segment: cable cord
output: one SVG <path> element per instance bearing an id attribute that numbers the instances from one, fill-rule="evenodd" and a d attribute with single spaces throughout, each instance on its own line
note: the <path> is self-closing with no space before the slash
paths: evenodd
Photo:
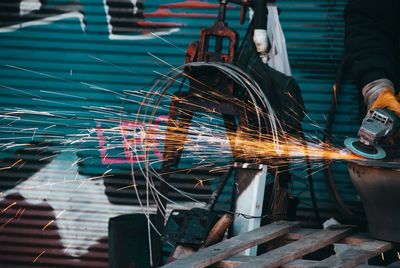
<path id="1" fill-rule="evenodd" d="M 335 183 L 335 179 L 332 172 L 332 162 L 328 160 L 323 160 L 326 165 L 326 169 L 324 170 L 325 180 L 327 186 L 330 192 L 331 196 L 337 205 L 339 212 L 351 221 L 356 222 L 364 222 L 365 218 L 359 215 L 354 212 L 346 205 L 337 188 Z M 339 95 L 347 64 L 347 60 L 345 56 L 341 61 L 338 67 L 334 84 L 332 100 L 327 120 L 326 126 L 324 130 L 323 137 L 323 142 L 328 142 L 332 131 L 332 128 L 337 108 L 337 96 Z"/>

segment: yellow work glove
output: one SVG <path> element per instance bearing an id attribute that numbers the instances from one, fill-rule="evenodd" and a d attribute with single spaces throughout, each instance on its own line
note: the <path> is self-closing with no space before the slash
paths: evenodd
<path id="1" fill-rule="evenodd" d="M 372 110 L 378 108 L 384 109 L 386 108 L 394 112 L 400 117 L 400 93 L 397 97 L 393 92 L 393 90 L 389 88 L 385 88 L 380 92 L 378 97 L 373 103 L 370 108 L 370 110 Z"/>
<path id="2" fill-rule="evenodd" d="M 389 109 L 394 112 L 400 117 L 400 93 L 396 96 L 391 88 L 385 88 L 380 92 L 378 97 L 373 103 L 370 108 L 370 110 L 378 108 L 385 109 L 385 108 Z M 397 144 L 400 140 L 400 128 L 395 134 L 388 142 L 390 144 Z"/>

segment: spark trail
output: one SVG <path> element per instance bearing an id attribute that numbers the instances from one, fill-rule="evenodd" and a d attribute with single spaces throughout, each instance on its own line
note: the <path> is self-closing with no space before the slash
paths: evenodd
<path id="1" fill-rule="evenodd" d="M 148 153 L 155 144 L 164 144 L 164 156 L 171 155 L 177 150 L 187 150 L 191 156 L 195 155 L 201 158 L 211 157 L 228 159 L 233 153 L 236 157 L 260 163 L 280 159 L 295 158 L 297 162 L 308 158 L 315 160 L 354 160 L 360 158 L 354 154 L 318 140 L 306 141 L 299 135 L 289 134 L 283 129 L 268 100 L 257 84 L 249 77 L 236 67 L 227 64 L 209 63 L 193 63 L 189 65 L 204 66 L 214 66 L 219 71 L 228 76 L 243 87 L 249 93 L 250 101 L 244 102 L 234 98 L 227 98 L 217 90 L 207 85 L 208 91 L 198 93 L 197 97 L 209 102 L 223 101 L 232 103 L 255 115 L 257 123 L 255 128 L 242 127 L 236 132 L 228 132 L 223 126 L 223 122 L 216 111 L 204 108 L 203 120 L 193 121 L 171 118 L 169 120 L 169 126 L 162 126 L 153 123 L 154 115 L 168 111 L 168 104 L 172 101 L 182 103 L 189 107 L 180 110 L 181 114 L 192 114 L 191 107 L 194 111 L 199 108 L 197 104 L 193 104 L 184 98 L 171 94 L 168 90 L 173 83 L 189 85 L 178 80 L 179 75 L 196 81 L 196 77 L 190 77 L 184 72 L 179 72 L 188 65 L 176 68 L 169 74 L 163 75 L 166 82 L 162 83 L 157 82 L 145 97 L 137 114 L 135 120 L 139 121 L 144 120 L 148 129 L 144 128 L 135 131 L 132 135 L 138 138 L 126 142 L 132 151 Z M 261 128 L 262 124 L 267 125 L 267 129 Z M 178 75 L 173 75 L 176 71 Z"/>
<path id="2" fill-rule="evenodd" d="M 240 126 L 237 132 L 226 131 L 223 119 L 216 110 L 198 106 L 188 100 L 173 93 L 182 90 L 187 90 L 190 81 L 202 82 L 184 72 L 185 65 L 178 67 L 171 66 L 170 73 L 159 73 L 160 77 L 153 82 L 149 88 L 120 91 L 99 86 L 83 81 L 61 78 L 12 65 L 11 68 L 50 79 L 54 79 L 114 96 L 122 104 L 118 105 L 93 106 L 89 98 L 76 95 L 42 90 L 41 93 L 51 96 L 57 95 L 61 100 L 56 102 L 41 96 L 31 95 L 37 102 L 57 108 L 38 111 L 23 106 L 5 109 L 0 114 L 1 125 L 0 151 L 16 150 L 20 148 L 37 155 L 39 162 L 48 162 L 59 153 L 69 151 L 83 156 L 73 163 L 70 167 L 100 157 L 107 170 L 96 176 L 87 176 L 86 182 L 113 176 L 111 165 L 121 163 L 129 164 L 133 182 L 130 189 L 136 193 L 138 201 L 145 214 L 149 215 L 150 199 L 158 201 L 162 199 L 175 203 L 159 192 L 157 183 L 163 180 L 164 174 L 160 172 L 160 166 L 172 157 L 177 150 L 182 151 L 182 159 L 191 163 L 191 167 L 169 171 L 173 173 L 187 173 L 206 167 L 212 175 L 227 169 L 234 154 L 237 158 L 256 163 L 265 163 L 278 166 L 289 161 L 301 165 L 308 158 L 316 162 L 323 160 L 351 160 L 359 158 L 343 149 L 320 141 L 316 138 L 305 140 L 300 135 L 286 132 L 261 88 L 249 76 L 234 65 L 211 63 L 192 63 L 197 66 L 208 65 L 231 79 L 247 93 L 248 100 L 229 98 L 211 85 L 202 85 L 208 90 L 196 92 L 196 96 L 206 102 L 226 102 L 234 104 L 253 115 L 253 127 Z M 171 100 L 185 105 L 188 108 L 179 110 L 180 114 L 190 113 L 191 108 L 204 110 L 196 115 L 191 122 L 183 120 L 178 122 L 175 118 L 168 118 Z M 26 160 L 16 154 L 8 160 L 0 162 L 0 172 L 12 172 L 24 166 Z M 199 202 L 199 195 L 186 192 L 168 183 L 171 189 L 190 201 Z M 139 186 L 144 187 L 135 174 L 138 169 L 145 179 L 146 200 L 139 196 Z M 200 178 L 193 181 L 193 188 L 198 189 L 213 180 L 218 180 L 218 176 L 207 180 Z M 59 184 L 76 184 L 77 190 L 85 182 L 73 180 L 65 181 L 60 180 Z M 43 229 L 53 224 L 54 220 L 46 224 Z M 15 89 L 16 93 L 25 93 L 20 89 Z M 85 155 L 86 151 L 99 153 Z M 325 164 L 320 164 L 318 168 L 323 169 Z M 121 192 L 129 187 L 120 187 Z M 60 128 L 66 129 L 66 132 L 60 132 Z M 44 184 L 36 187 L 49 187 Z M 45 127 L 29 127 L 33 125 Z"/>
<path id="3" fill-rule="evenodd" d="M 315 171 L 309 170 L 309 176 L 326 168 L 326 160 L 361 160 L 360 158 L 346 150 L 318 140 L 317 135 L 311 139 L 304 139 L 305 133 L 299 132 L 295 133 L 285 130 L 282 124 L 262 90 L 254 80 L 236 66 L 222 63 L 205 63 L 196 62 L 173 68 L 168 74 L 161 74 L 161 79 L 156 81 L 144 96 L 137 113 L 133 118 L 134 125 L 139 122 L 144 122 L 144 126 L 125 129 L 132 138 L 123 140 L 147 181 L 148 192 L 161 207 L 161 211 L 165 211 L 165 204 L 162 200 L 174 203 L 159 192 L 155 181 L 163 181 L 174 191 L 191 200 L 196 200 L 193 196 L 175 188 L 167 181 L 163 177 L 168 174 L 175 173 L 186 173 L 199 167 L 207 167 L 210 173 L 226 170 L 231 163 L 232 156 L 237 160 L 246 162 L 263 163 L 276 167 L 282 166 L 287 168 L 289 161 L 294 166 L 300 166 L 310 159 L 314 162 Z M 197 103 L 192 103 L 190 99 L 174 93 L 183 87 L 187 88 L 191 81 L 195 81 L 195 85 L 201 85 L 202 90 L 194 87 L 195 97 L 204 101 L 217 104 L 225 102 L 241 108 L 252 115 L 251 128 L 248 124 L 242 125 L 234 132 L 226 129 L 220 114 L 213 108 L 203 107 Z M 189 65 L 198 67 L 203 66 L 211 67 L 230 78 L 247 93 L 248 99 L 244 100 L 233 97 L 228 97 L 218 89 L 187 74 L 184 69 Z M 177 152 L 182 153 L 182 159 L 191 161 L 191 169 L 177 169 L 163 173 L 157 170 L 156 166 L 169 165 L 174 162 Z M 155 122 L 160 114 L 169 114 L 171 102 L 182 104 L 175 116 L 167 118 L 163 123 Z M 155 157 L 153 149 L 157 146 L 162 153 L 162 157 Z M 202 186 L 205 180 L 197 179 L 195 187 Z M 193 111 L 200 111 L 197 117 L 193 115 Z M 132 175 L 133 185 L 136 185 L 135 176 Z"/>
<path id="4" fill-rule="evenodd" d="M 198 91 L 197 97 L 209 102 L 222 101 L 231 102 L 254 115 L 256 128 L 241 127 L 237 133 L 227 132 L 223 126 L 223 121 L 215 110 L 205 108 L 198 119 L 190 123 L 183 121 L 178 122 L 174 119 L 170 119 L 170 126 L 166 127 L 170 101 L 184 103 L 188 107 L 197 108 L 190 101 L 173 94 L 176 90 L 189 87 L 189 80 L 201 83 L 184 72 L 186 65 L 175 67 L 169 64 L 171 71 L 160 76 L 148 89 L 134 90 L 127 90 L 120 92 L 80 81 L 62 78 L 12 65 L 7 67 L 53 79 L 84 86 L 114 95 L 122 101 L 122 105 L 109 105 L 104 107 L 75 105 L 70 102 L 56 102 L 62 107 L 70 107 L 91 113 L 85 116 L 66 110 L 59 109 L 39 111 L 17 107 L 2 111 L 1 120 L 6 123 L 1 129 L 1 133 L 13 133 L 13 136 L 2 136 L 0 149 L 5 150 L 21 147 L 25 147 L 40 154 L 48 148 L 54 153 L 40 157 L 42 162 L 60 152 L 67 151 L 78 153 L 93 149 L 99 151 L 103 160 L 109 157 L 108 152 L 119 150 L 120 163 L 134 163 L 134 169 L 140 168 L 145 176 L 155 175 L 155 178 L 162 179 L 160 175 L 155 173 L 155 166 L 164 163 L 177 149 L 188 152 L 182 157 L 193 160 L 194 167 L 212 165 L 216 160 L 228 162 L 232 159 L 232 152 L 239 158 L 258 163 L 286 161 L 291 158 L 294 163 L 302 163 L 306 157 L 316 161 L 324 159 L 333 160 L 351 160 L 359 158 L 346 151 L 315 139 L 307 141 L 284 131 L 279 120 L 262 90 L 248 75 L 234 65 L 214 63 L 190 63 L 191 66 L 208 66 L 214 68 L 231 79 L 246 91 L 249 97 L 247 101 L 228 98 L 218 90 L 209 85 L 205 85 L 206 91 Z M 18 158 L 0 166 L 0 170 L 9 170 L 24 162 Z M 67 120 L 94 121 L 100 126 L 93 128 L 84 123 L 69 124 Z M 106 132 L 110 135 L 108 143 L 101 145 L 98 140 Z M 20 127 L 17 125 L 44 124 L 44 129 Z M 66 94 L 56 93 L 66 98 L 87 100 L 87 98 Z M 61 136 L 56 127 L 70 128 L 71 130 Z M 139 111 L 132 113 L 131 107 L 136 107 L 139 105 Z M 52 101 L 36 97 L 34 98 L 43 102 Z M 190 111 L 182 109 L 180 113 L 187 113 Z M 40 140 L 40 143 L 32 143 L 33 140 Z M 267 126 L 266 130 L 260 126 Z M 164 149 L 172 147 L 170 151 Z M 111 160 L 108 164 L 115 163 Z"/>

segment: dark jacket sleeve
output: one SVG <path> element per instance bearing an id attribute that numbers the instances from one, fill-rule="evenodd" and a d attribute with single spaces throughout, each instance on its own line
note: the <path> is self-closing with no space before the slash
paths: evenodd
<path id="1" fill-rule="evenodd" d="M 345 41 L 347 54 L 352 72 L 352 76 L 356 84 L 361 88 L 367 84 L 377 79 L 386 78 L 397 84 L 398 75 L 399 53 L 399 34 L 400 22 L 399 18 L 400 4 L 400 0 L 350 0 L 347 5 L 345 11 Z"/>
<path id="2" fill-rule="evenodd" d="M 262 62 L 256 50 L 253 40 L 254 26 L 251 24 L 248 29 L 238 54 L 236 64 L 256 81 L 263 91 L 280 121 L 281 125 L 286 132 L 293 134 L 300 134 L 301 123 L 305 114 L 305 109 L 303 100 L 300 89 L 297 83 L 293 78 L 273 69 Z M 244 95 L 238 89 L 235 96 L 243 100 L 245 100 L 249 97 Z M 258 106 L 262 107 L 260 102 Z"/>

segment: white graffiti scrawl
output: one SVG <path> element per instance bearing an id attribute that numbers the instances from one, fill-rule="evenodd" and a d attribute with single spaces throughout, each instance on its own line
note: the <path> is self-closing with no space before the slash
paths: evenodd
<path id="1" fill-rule="evenodd" d="M 107 20 L 109 39 L 114 40 L 142 40 L 154 38 L 154 34 L 159 35 L 167 35 L 179 31 L 179 27 L 183 25 L 177 23 L 163 22 L 153 22 L 148 20 L 144 11 L 144 0 L 121 0 L 117 1 L 109 0 L 103 0 Z"/>
<path id="2" fill-rule="evenodd" d="M 84 15 L 82 10 L 82 6 L 78 3 L 74 2 L 68 4 L 49 7 L 46 2 L 46 0 L 2 0 L 0 7 L 5 12 L 1 14 L 0 21 L 0 33 L 14 32 L 20 29 L 32 26 L 47 25 L 52 23 L 58 21 L 70 18 L 78 18 L 83 32 L 86 29 L 84 19 Z"/>
<path id="3" fill-rule="evenodd" d="M 170 19 L 178 17 L 182 18 L 191 17 L 213 18 L 212 14 L 204 13 L 204 14 L 196 12 L 199 8 L 217 8 L 218 4 L 211 4 L 206 1 L 190 0 L 164 3 L 160 0 L 160 4 L 145 6 L 145 0 L 103 0 L 98 3 L 103 7 L 105 19 L 103 24 L 106 28 L 104 34 L 106 34 L 109 40 L 144 40 L 151 39 L 161 35 L 168 35 L 178 31 L 186 25 L 181 21 L 176 22 Z M 0 0 L 0 33 L 5 33 L 17 31 L 24 28 L 51 24 L 55 22 L 67 19 L 75 18 L 79 20 L 82 31 L 90 34 L 86 30 L 87 26 L 90 22 L 89 13 L 85 14 L 83 10 L 89 10 L 93 7 L 85 7 L 77 0 L 68 2 L 64 4 L 56 4 L 51 0 Z M 190 11 L 175 11 L 184 9 Z"/>

